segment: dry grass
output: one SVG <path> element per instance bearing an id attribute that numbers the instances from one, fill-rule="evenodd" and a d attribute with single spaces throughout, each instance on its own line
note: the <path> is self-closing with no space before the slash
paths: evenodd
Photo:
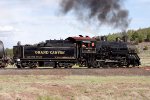
<path id="1" fill-rule="evenodd" d="M 106 100 L 112 99 L 110 100 L 128 100 L 126 99 L 146 100 L 150 99 L 150 76 L 130 76 L 132 77 L 126 76 L 110 76 L 106 77 L 92 76 L 0 76 L 0 100 L 29 100 L 97 100 L 101 99 Z"/>
<path id="2" fill-rule="evenodd" d="M 150 42 L 146 42 L 148 43 L 140 43 L 137 47 L 139 50 L 140 54 L 139 55 L 141 59 L 142 66 L 150 66 Z M 146 45 L 148 48 L 148 50 L 143 50 L 143 49 Z"/>
<path id="3" fill-rule="evenodd" d="M 145 50 L 147 51 L 141 51 L 139 55 L 141 59 L 142 66 L 150 66 L 150 50 Z"/>

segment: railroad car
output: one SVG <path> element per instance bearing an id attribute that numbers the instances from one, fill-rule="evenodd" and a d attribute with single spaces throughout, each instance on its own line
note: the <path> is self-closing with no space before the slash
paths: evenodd
<path id="1" fill-rule="evenodd" d="M 0 41 L 0 68 L 5 68 L 7 64 L 7 60 L 8 62 L 4 48 L 4 45 L 2 41 Z"/>

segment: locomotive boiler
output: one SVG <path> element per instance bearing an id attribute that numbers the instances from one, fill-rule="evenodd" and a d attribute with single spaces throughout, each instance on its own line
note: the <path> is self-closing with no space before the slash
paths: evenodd
<path id="1" fill-rule="evenodd" d="M 124 39 L 120 41 L 119 41 L 117 37 L 116 41 L 110 42 L 103 38 L 103 39 L 100 40 L 102 41 L 98 41 L 97 44 L 97 53 L 96 57 L 98 64 L 99 68 L 100 66 L 103 67 L 110 67 L 108 66 L 115 67 L 121 67 L 138 66 L 140 65 L 140 59 L 138 55 L 137 54 L 136 47 L 132 44 L 127 42 L 126 39 Z"/>

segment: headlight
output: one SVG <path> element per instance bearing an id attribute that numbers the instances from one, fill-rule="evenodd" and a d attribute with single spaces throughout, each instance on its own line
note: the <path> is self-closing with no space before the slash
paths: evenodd
<path id="1" fill-rule="evenodd" d="M 20 62 L 20 59 L 17 59 L 17 62 Z"/>

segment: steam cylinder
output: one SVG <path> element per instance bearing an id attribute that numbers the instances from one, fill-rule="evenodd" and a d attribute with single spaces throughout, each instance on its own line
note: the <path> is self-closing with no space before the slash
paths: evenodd
<path id="1" fill-rule="evenodd" d="M 4 46 L 2 41 L 0 41 L 0 58 L 3 58 L 5 55 Z"/>

